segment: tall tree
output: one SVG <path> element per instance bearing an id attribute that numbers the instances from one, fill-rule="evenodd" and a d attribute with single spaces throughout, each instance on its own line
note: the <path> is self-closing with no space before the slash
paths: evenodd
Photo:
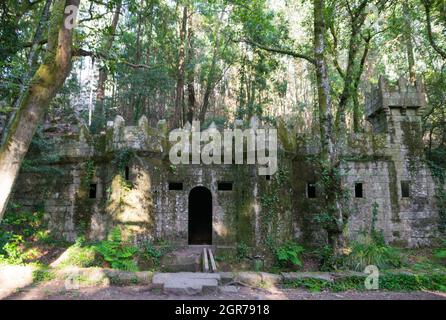
<path id="1" fill-rule="evenodd" d="M 190 124 L 194 120 L 195 114 L 196 103 L 195 86 L 195 72 L 194 49 L 194 37 L 193 16 L 192 12 L 189 17 L 188 30 L 188 78 L 187 83 L 188 99 L 188 103 L 187 120 Z"/>
<path id="2" fill-rule="evenodd" d="M 178 59 L 177 79 L 176 92 L 175 104 L 174 109 L 173 126 L 178 127 L 181 125 L 184 118 L 184 95 L 185 73 L 185 45 L 187 28 L 188 14 L 188 10 L 187 5 L 184 5 L 183 10 L 182 20 L 180 31 L 180 41 Z"/>
<path id="3" fill-rule="evenodd" d="M 108 76 L 108 72 L 107 65 L 103 62 L 99 69 L 99 74 L 97 87 L 96 100 L 92 125 L 92 131 L 97 132 L 101 130 L 105 127 L 106 115 L 104 108 L 105 91 L 105 87 Z M 122 6 L 122 0 L 117 0 L 116 7 L 111 24 L 107 31 L 103 44 L 99 51 L 100 55 L 104 57 L 108 57 L 114 41 Z"/>
<path id="4" fill-rule="evenodd" d="M 6 133 L 7 132 L 24 97 L 24 93 L 28 85 L 30 79 L 35 71 L 40 46 L 43 39 L 44 34 L 44 30 L 47 25 L 49 17 L 52 0 L 46 0 L 45 4 L 42 10 L 41 18 L 40 18 L 32 41 L 30 44 L 30 50 L 27 61 L 27 66 L 29 69 L 27 73 L 22 80 L 20 87 L 20 91 L 9 116 L 9 120 L 4 132 L 2 136 L 1 144 L 4 144 L 7 136 Z"/>
<path id="5" fill-rule="evenodd" d="M 21 164 L 27 152 L 38 125 L 41 121 L 51 101 L 64 83 L 71 70 L 73 27 L 66 22 L 73 18 L 73 13 L 70 9 L 65 14 L 65 10 L 69 6 L 79 7 L 80 0 L 56 0 L 53 6 L 48 33 L 48 44 L 44 60 L 34 75 L 11 125 L 4 144 L 0 147 L 0 181 L 2 181 L 2 187 L 0 191 L 0 220 L 3 216 L 13 187 L 19 172 Z"/>

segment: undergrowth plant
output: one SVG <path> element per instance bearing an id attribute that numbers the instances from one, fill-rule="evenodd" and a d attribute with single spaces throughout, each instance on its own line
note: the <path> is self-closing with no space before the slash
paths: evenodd
<path id="1" fill-rule="evenodd" d="M 156 246 L 150 241 L 145 241 L 147 242 L 143 243 L 141 256 L 148 261 L 155 267 L 159 267 L 159 266 L 161 262 L 161 258 L 168 253 L 171 249 L 170 245 L 166 242 L 161 243 L 157 246 Z"/>
<path id="2" fill-rule="evenodd" d="M 40 254 L 37 249 L 32 246 L 36 243 L 47 243 L 52 240 L 43 221 L 43 210 L 37 210 L 33 212 L 22 210 L 21 206 L 11 203 L 9 206 L 4 218 L 0 225 L 0 263 L 7 264 L 23 264 L 33 259 Z"/>
<path id="3" fill-rule="evenodd" d="M 94 246 L 90 246 L 85 244 L 85 239 L 83 236 L 77 238 L 75 244 L 68 248 L 66 252 L 66 258 L 60 265 L 60 267 L 70 266 L 74 266 L 83 268 L 92 267 L 97 265 L 97 261 L 96 256 L 97 252 Z"/>
<path id="4" fill-rule="evenodd" d="M 301 266 L 302 264 L 301 256 L 304 250 L 302 246 L 290 241 L 289 241 L 276 248 L 275 255 L 277 261 L 280 267 L 290 267 Z"/>
<path id="5" fill-rule="evenodd" d="M 249 248 L 246 243 L 242 242 L 238 242 L 236 248 L 236 260 L 240 262 L 241 261 L 246 258 L 248 258 Z"/>
<path id="6" fill-rule="evenodd" d="M 131 245 L 127 244 L 122 241 L 122 235 L 120 229 L 117 227 L 112 230 L 112 231 L 108 239 L 103 241 L 98 244 L 95 248 L 100 255 L 110 264 L 112 268 L 124 270 L 129 271 L 138 271 L 138 268 L 134 260 L 134 257 L 139 250 L 136 246 Z"/>
<path id="7" fill-rule="evenodd" d="M 350 249 L 352 250 L 345 259 L 344 262 L 344 267 L 351 270 L 362 271 L 369 265 L 374 265 L 381 269 L 397 268 L 402 266 L 402 260 L 400 252 L 397 249 L 390 246 L 385 243 L 384 238 L 379 232 L 370 233 L 361 233 L 356 240 L 352 242 Z"/>

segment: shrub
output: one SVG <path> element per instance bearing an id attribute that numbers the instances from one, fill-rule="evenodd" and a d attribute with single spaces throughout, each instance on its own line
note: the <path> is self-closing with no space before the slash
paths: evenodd
<path id="1" fill-rule="evenodd" d="M 444 264 L 446 264 L 446 240 L 444 240 L 443 243 L 443 247 L 436 250 L 435 250 L 434 254 L 435 258 L 439 260 Z"/>
<path id="2" fill-rule="evenodd" d="M 75 244 L 67 249 L 66 254 L 67 256 L 65 260 L 61 263 L 60 267 L 69 266 L 73 266 L 85 268 L 87 267 L 91 267 L 96 265 L 96 251 L 94 247 L 90 246 L 85 246 L 84 241 L 86 240 L 82 237 L 77 239 Z"/>
<path id="3" fill-rule="evenodd" d="M 121 231 L 117 227 L 112 230 L 111 234 L 108 240 L 102 241 L 99 245 L 95 246 L 96 251 L 101 254 L 105 261 L 110 262 L 111 267 L 115 269 L 119 269 L 129 271 L 138 271 L 138 268 L 136 264 L 133 259 L 136 253 L 139 251 L 137 247 L 125 244 L 122 240 Z"/>
<path id="4" fill-rule="evenodd" d="M 154 246 L 152 242 L 148 241 L 143 244 L 143 248 L 142 257 L 148 260 L 151 264 L 152 265 L 156 267 L 160 265 L 161 258 L 168 252 L 171 250 L 170 245 L 169 247 L 168 243 L 163 243 L 159 249 Z"/>
<path id="5" fill-rule="evenodd" d="M 3 254 L 0 255 L 0 262 L 10 264 L 22 264 L 30 257 L 30 253 L 25 249 L 25 242 L 22 235 L 12 235 L 10 239 L 4 244 L 2 248 Z"/>
<path id="6" fill-rule="evenodd" d="M 279 265 L 284 267 L 289 266 L 301 266 L 302 264 L 301 259 L 301 255 L 305 249 L 303 247 L 293 242 L 287 242 L 275 249 L 275 256 L 277 261 Z"/>
<path id="7" fill-rule="evenodd" d="M 401 256 L 398 250 L 390 246 L 386 245 L 382 236 L 376 233 L 372 233 L 371 235 L 365 234 L 360 235 L 357 240 L 352 243 L 350 254 L 345 258 L 344 265 L 346 268 L 358 271 L 363 271 L 367 265 L 375 265 L 380 269 L 397 268 L 401 266 Z"/>
<path id="8" fill-rule="evenodd" d="M 239 242 L 241 243 L 237 243 L 236 248 L 236 257 L 237 261 L 240 261 L 248 257 L 249 247 L 243 242 Z"/>
<path id="9" fill-rule="evenodd" d="M 396 291 L 414 291 L 429 290 L 446 292 L 446 275 L 442 274 L 435 274 L 431 275 L 427 274 L 399 274 L 385 273 L 380 275 L 379 280 L 379 290 Z M 351 290 L 360 291 L 366 290 L 364 282 L 366 277 L 358 276 L 350 276 L 343 278 L 337 279 L 333 282 L 312 278 L 298 279 L 285 284 L 286 287 L 297 288 L 304 288 L 314 292 L 318 292 L 324 290 L 328 290 L 334 292 L 339 292 Z"/>

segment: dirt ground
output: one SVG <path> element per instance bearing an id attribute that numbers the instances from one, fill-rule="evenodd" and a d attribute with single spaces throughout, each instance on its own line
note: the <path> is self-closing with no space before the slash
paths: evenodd
<path id="1" fill-rule="evenodd" d="M 237 292 L 229 293 L 222 293 L 218 292 L 195 296 L 188 296 L 166 295 L 161 293 L 156 289 L 149 286 L 122 286 L 87 287 L 67 290 L 64 283 L 60 281 L 52 281 L 43 284 L 22 289 L 7 298 L 14 300 L 107 300 L 218 300 L 446 300 L 446 293 L 434 292 L 394 292 L 376 291 L 362 292 L 350 291 L 338 293 L 328 292 L 313 293 L 302 289 L 261 289 L 246 287 L 237 287 Z"/>

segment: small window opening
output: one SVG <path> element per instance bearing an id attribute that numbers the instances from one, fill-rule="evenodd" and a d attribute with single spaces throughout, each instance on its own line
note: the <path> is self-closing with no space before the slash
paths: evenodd
<path id="1" fill-rule="evenodd" d="M 315 183 L 308 183 L 307 186 L 307 197 L 310 198 L 316 198 L 316 187 Z"/>
<path id="2" fill-rule="evenodd" d="M 358 198 L 363 198 L 363 183 L 356 183 L 355 186 L 355 197 Z"/>
<path id="3" fill-rule="evenodd" d="M 266 175 L 265 177 L 267 181 L 270 181 L 271 180 L 271 176 L 270 175 Z"/>
<path id="4" fill-rule="evenodd" d="M 128 181 L 130 180 L 130 169 L 127 165 L 125 168 L 125 180 Z"/>
<path id="5" fill-rule="evenodd" d="M 89 197 L 91 199 L 96 199 L 97 197 L 97 184 L 90 184 Z"/>
<path id="6" fill-rule="evenodd" d="M 232 191 L 233 189 L 233 183 L 231 182 L 219 182 L 218 185 L 218 190 L 221 191 Z"/>
<path id="7" fill-rule="evenodd" d="M 179 182 L 169 182 L 169 190 L 174 191 L 182 191 L 183 189 L 183 183 Z"/>
<path id="8" fill-rule="evenodd" d="M 410 182 L 408 181 L 401 181 L 401 190 L 402 198 L 409 198 L 410 196 Z"/>

